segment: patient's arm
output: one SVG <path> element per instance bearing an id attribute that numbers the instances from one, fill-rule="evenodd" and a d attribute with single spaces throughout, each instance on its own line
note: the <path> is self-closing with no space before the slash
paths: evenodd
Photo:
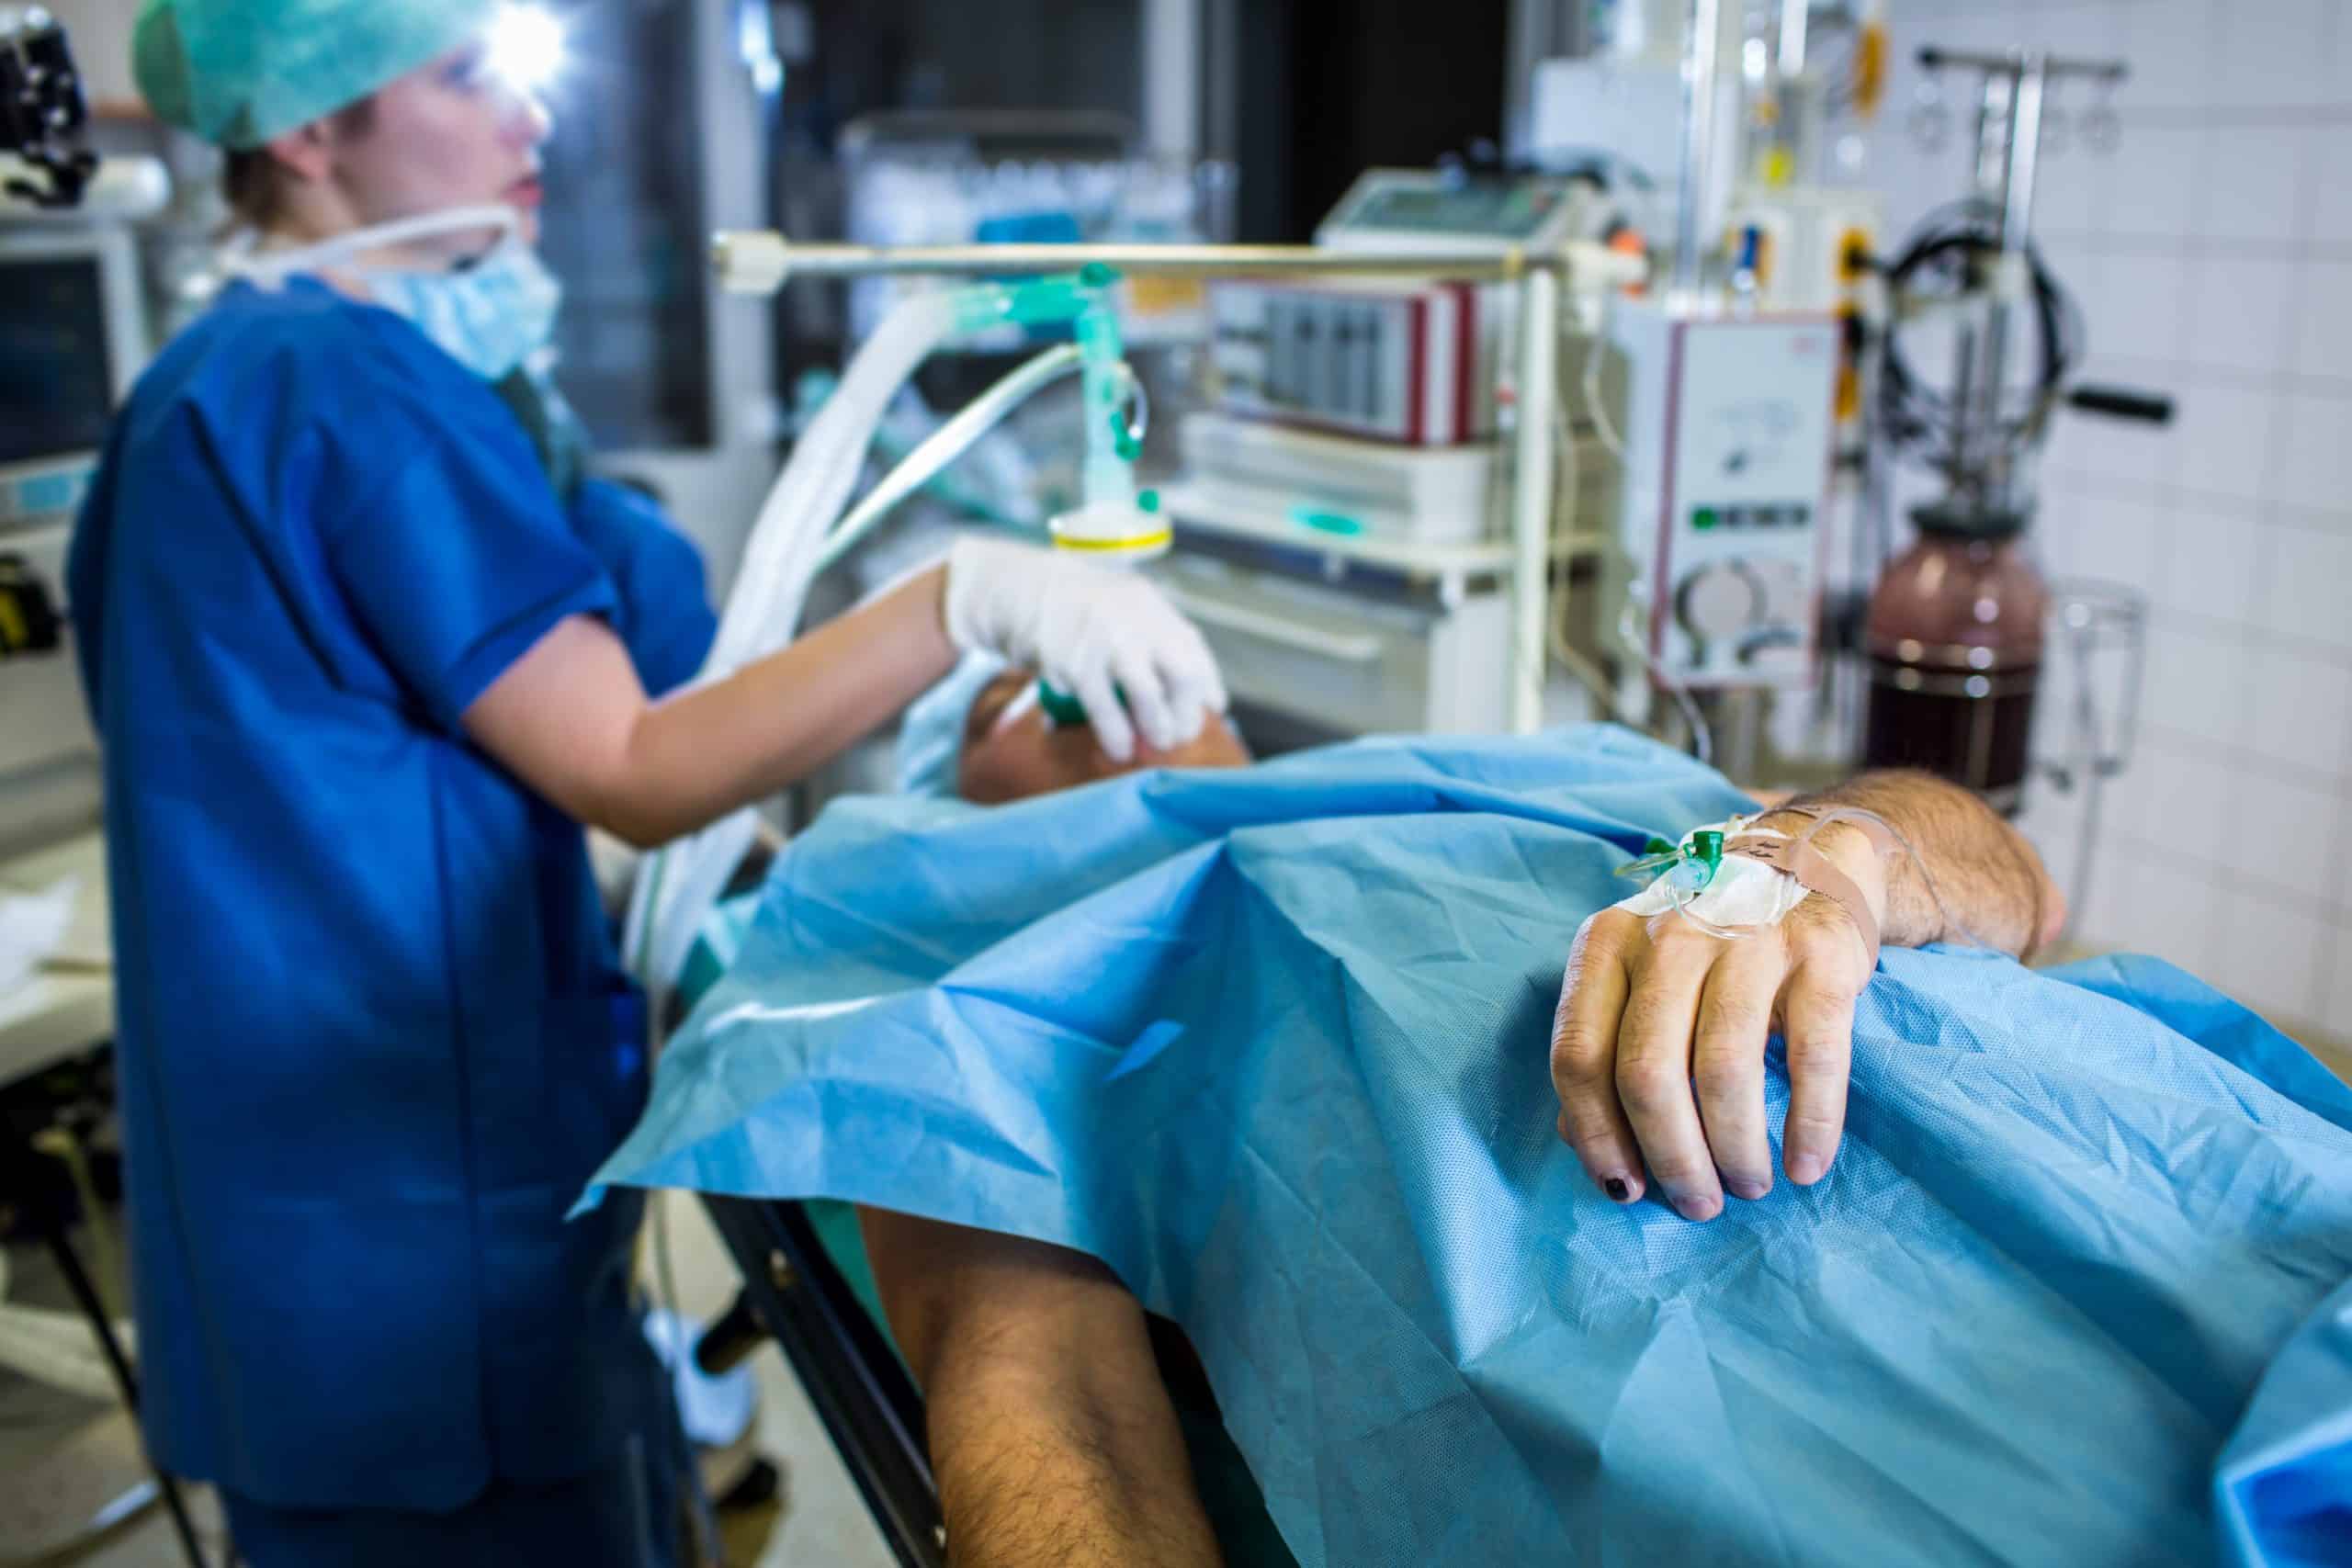
<path id="1" fill-rule="evenodd" d="M 1767 1035 L 1777 1029 L 1785 1037 L 1791 1088 L 1782 1157 L 1790 1179 L 1807 1185 L 1827 1172 L 1842 1134 L 1855 1001 L 1870 978 L 1865 941 L 1839 905 L 1810 896 L 1781 924 L 1739 941 L 1713 938 L 1674 913 L 1645 920 L 1619 908 L 1586 919 L 1571 951 L 1555 1022 L 1550 1066 L 1561 1105 L 1560 1128 L 1595 1181 L 1619 1201 L 1635 1201 L 1645 1190 L 1645 1164 L 1679 1213 L 1703 1221 L 1722 1211 L 1724 1190 L 1753 1199 L 1769 1191 L 1773 1179 L 1763 1095 Z M 1888 944 L 1919 945 L 1970 934 L 2019 956 L 2052 937 L 2063 919 L 2064 904 L 2026 840 L 1968 792 L 1921 773 L 1871 773 L 1792 806 L 1859 806 L 1879 814 L 1916 847 L 1952 917 L 1948 920 L 1908 856 L 1882 857 L 1856 828 L 1831 823 L 1814 844 L 1860 886 Z M 1764 822 L 1794 834 L 1808 825 L 1802 816 L 1774 812 Z"/>
<path id="2" fill-rule="evenodd" d="M 1176 1416 L 1149 1348 L 1141 1306 L 1100 1262 L 1060 1247 L 864 1208 L 860 1219 L 890 1326 L 925 1393 L 930 1450 L 954 1562 L 961 1568 L 1054 1564 L 1057 1568 L 1215 1564 L 1220 1560 L 1213 1531 L 1200 1505 Z"/>
<path id="3" fill-rule="evenodd" d="M 1194 1565 L 1219 1562 L 1214 1533 L 1201 1506 L 1172 1405 L 1151 1353 L 1140 1304 L 1099 1262 L 1066 1249 L 876 1210 L 860 1210 L 868 1252 L 890 1325 L 925 1393 L 930 1450 L 954 1561 L 960 1565 Z M 978 694 L 966 715 L 957 793 L 976 805 L 1023 799 L 1151 766 L 1227 767 L 1249 761 L 1237 735 L 1215 714 L 1196 739 L 1167 753 L 1145 748 L 1126 765 L 1104 756 L 1088 727 L 1055 728 L 1035 704 L 1035 673 L 1017 669 L 1002 671 Z"/>
<path id="4" fill-rule="evenodd" d="M 1844 806 L 1873 811 L 1903 833 L 1933 874 L 1934 891 L 1907 854 L 1888 861 L 1882 941 L 1905 947 L 1973 938 L 2015 956 L 2029 957 L 2055 939 L 2065 919 L 2064 901 L 2032 847 L 2017 830 L 1968 791 L 1919 772 L 1865 773 L 1839 786 L 1792 800 L 1788 806 L 1820 810 Z M 1855 828 L 1832 822 L 1814 841 L 1843 863 L 1852 858 L 1875 861 Z M 1798 835 L 1808 826 L 1804 817 L 1775 810 L 1762 817 L 1763 825 Z"/>

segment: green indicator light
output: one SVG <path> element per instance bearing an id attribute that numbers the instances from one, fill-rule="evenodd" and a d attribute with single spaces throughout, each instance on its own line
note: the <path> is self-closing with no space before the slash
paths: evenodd
<path id="1" fill-rule="evenodd" d="M 1303 506 L 1292 508 L 1290 514 L 1293 521 L 1304 526 L 1330 534 L 1351 536 L 1361 535 L 1364 530 L 1361 521 L 1342 513 Z"/>
<path id="2" fill-rule="evenodd" d="M 1718 526 L 1721 520 L 1718 511 L 1710 507 L 1701 507 L 1694 510 L 1692 516 L 1692 525 L 1695 530 L 1703 531 L 1711 530 Z"/>
<path id="3" fill-rule="evenodd" d="M 1161 498 L 1156 489 L 1148 488 L 1139 491 L 1136 497 L 1137 504 L 1140 510 L 1148 514 L 1156 514 L 1160 511 Z"/>

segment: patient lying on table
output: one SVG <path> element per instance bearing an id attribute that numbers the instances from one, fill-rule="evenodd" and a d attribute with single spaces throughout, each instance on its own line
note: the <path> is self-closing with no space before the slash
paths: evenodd
<path id="1" fill-rule="evenodd" d="M 2352 1097 L 2278 1036 L 2175 971 L 2132 960 L 2056 980 L 1987 953 L 1898 952 L 1933 931 L 1894 874 L 1883 890 L 1888 948 L 1875 976 L 1835 908 L 1775 942 L 1702 942 L 1603 909 L 1624 890 L 1609 874 L 1647 841 L 1748 807 L 1721 779 L 1639 739 L 1600 728 L 1521 741 L 1375 741 L 1243 770 L 1114 779 L 1081 731 L 1051 731 L 1025 703 L 1025 677 L 969 672 L 938 694 L 951 740 L 914 766 L 998 809 L 899 799 L 839 806 L 779 863 L 745 951 L 662 1062 L 653 1109 L 603 1179 L 859 1201 L 891 1325 L 926 1393 L 934 1471 L 960 1562 L 1213 1562 L 1216 1550 L 1137 1302 L 1185 1327 L 1291 1551 L 1304 1563 L 1566 1561 L 2210 1561 L 2212 1467 L 2266 1363 L 2352 1262 Z M 1913 837 L 1973 931 L 2022 952 L 2052 918 L 2036 863 L 1967 800 L 1864 782 L 1857 793 Z M 1852 1016 L 1852 1080 L 1761 1049 L 1768 1021 L 1819 1043 L 1868 979 Z M 1826 1176 L 1779 1182 L 1833 1113 Z M 1240 745 L 1217 730 L 1181 764 L 1238 766 Z M 1648 1065 L 1668 1035 L 1685 1051 L 1663 1077 Z"/>

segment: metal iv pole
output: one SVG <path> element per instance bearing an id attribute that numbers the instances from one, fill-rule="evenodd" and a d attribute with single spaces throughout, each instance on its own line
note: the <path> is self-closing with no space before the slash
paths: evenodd
<path id="1" fill-rule="evenodd" d="M 1928 48 L 1919 51 L 1919 63 L 1931 73 L 1955 67 L 1982 73 L 1973 182 L 1987 211 L 1994 270 L 1980 331 L 1973 322 L 1962 328 L 1955 349 L 1952 406 L 1957 412 L 1951 479 L 1955 505 L 1973 513 L 2014 507 L 2012 450 L 2001 429 L 2013 305 L 2030 294 L 2029 247 L 2047 88 L 2054 81 L 2076 77 L 2111 84 L 2124 79 L 2123 62 L 2061 59 L 2042 52 L 1986 54 Z"/>

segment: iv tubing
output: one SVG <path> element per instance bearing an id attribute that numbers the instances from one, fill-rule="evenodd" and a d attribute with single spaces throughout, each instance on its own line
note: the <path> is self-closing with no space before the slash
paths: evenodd
<path id="1" fill-rule="evenodd" d="M 1068 367 L 1066 354 L 1088 359 L 1086 323 L 1098 317 L 1091 356 L 1107 387 L 1113 368 L 1101 356 L 1118 354 L 1118 337 L 1099 279 L 1059 276 L 986 283 L 913 297 L 893 310 L 851 362 L 834 395 L 811 421 L 762 507 L 701 680 L 717 680 L 791 640 L 815 575 L 922 481 L 914 478 L 893 496 L 883 493 L 918 472 L 917 458 L 941 467 L 1027 395 Z M 892 398 L 929 355 L 944 343 L 1006 321 L 1025 324 L 1077 320 L 1082 329 L 1080 349 L 1050 352 L 1019 369 L 918 447 L 839 528 L 835 525 Z M 625 923 L 625 961 L 645 984 L 659 1017 L 701 921 L 757 832 L 757 815 L 747 807 L 652 853 L 639 868 Z M 1133 502 L 1131 460 L 1116 457 L 1127 478 L 1126 502 Z"/>
<path id="2" fill-rule="evenodd" d="M 818 558 L 815 569 L 820 575 L 858 545 L 888 513 L 945 468 L 1036 390 L 1079 367 L 1080 349 L 1065 344 L 1042 353 L 1008 374 L 924 438 L 833 528 Z"/>
<path id="3" fill-rule="evenodd" d="M 1002 288 L 986 285 L 916 296 L 895 308 L 852 359 L 834 395 L 809 423 L 760 509 L 700 681 L 718 680 L 787 642 L 797 627 L 818 552 L 854 483 L 891 399 L 932 352 L 969 326 L 982 310 L 1001 310 Z M 671 984 L 682 968 L 702 912 L 710 907 L 756 834 L 757 814 L 747 807 L 652 853 L 639 865 L 624 926 L 624 962 L 645 983 L 656 1019 L 665 1010 Z"/>
<path id="4" fill-rule="evenodd" d="M 1134 443 L 1126 434 L 1119 408 L 1134 381 L 1124 361 L 1124 349 L 1115 311 L 1107 304 L 1102 292 L 1105 277 L 1090 279 L 1087 303 L 1075 323 L 1075 333 L 1081 356 L 1086 456 L 1080 492 L 1086 506 L 1135 506 Z"/>

